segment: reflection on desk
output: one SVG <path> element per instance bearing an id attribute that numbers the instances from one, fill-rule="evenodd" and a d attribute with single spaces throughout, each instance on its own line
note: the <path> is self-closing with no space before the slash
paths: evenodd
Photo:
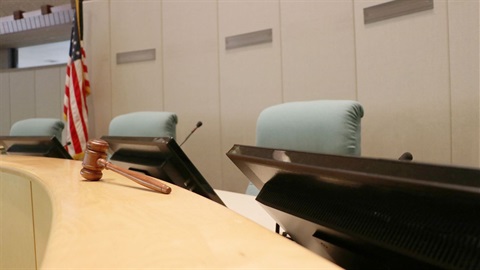
<path id="1" fill-rule="evenodd" d="M 224 202 L 228 208 L 245 217 L 246 217 L 272 231 L 275 231 L 275 227 L 276 223 L 273 219 L 261 206 L 255 199 L 255 196 L 227 191 L 219 190 L 214 190 Z"/>
<path id="2" fill-rule="evenodd" d="M 339 269 L 335 265 L 291 241 L 284 238 L 225 207 L 179 187 L 172 186 L 172 194 L 166 195 L 150 191 L 125 178 L 110 171 L 104 171 L 103 180 L 96 182 L 83 181 L 79 173 L 82 162 L 50 158 L 1 155 L 0 160 L 0 212 L 3 216 L 0 220 L 0 268 L 60 268 L 64 269 L 113 268 L 234 268 L 291 268 Z"/>

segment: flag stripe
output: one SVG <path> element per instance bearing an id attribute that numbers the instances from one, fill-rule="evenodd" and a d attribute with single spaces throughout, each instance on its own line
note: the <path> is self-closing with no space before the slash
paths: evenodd
<path id="1" fill-rule="evenodd" d="M 65 85 L 64 107 L 63 111 L 67 126 L 67 151 L 75 158 L 82 158 L 88 139 L 88 111 L 86 99 L 90 91 L 90 84 L 88 80 L 88 70 L 84 60 L 85 54 L 79 34 L 80 33 L 79 24 L 77 24 L 77 15 L 75 17 L 72 28 L 71 42 L 69 55 L 70 57 L 67 65 Z M 78 8 L 78 0 L 77 1 Z"/>

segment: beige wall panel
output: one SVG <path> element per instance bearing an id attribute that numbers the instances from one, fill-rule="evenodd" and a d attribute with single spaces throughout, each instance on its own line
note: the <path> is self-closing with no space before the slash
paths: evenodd
<path id="1" fill-rule="evenodd" d="M 112 117 L 133 111 L 152 110 L 163 110 L 164 107 L 162 86 L 163 82 L 162 68 L 161 23 L 161 1 L 157 1 L 139 0 L 140 1 L 111 1 L 111 29 L 112 93 Z M 116 57 L 117 53 L 131 52 L 146 49 L 156 49 L 156 60 L 122 64 L 116 64 Z"/>
<path id="2" fill-rule="evenodd" d="M 91 95 L 87 99 L 87 103 L 89 111 L 89 134 L 90 138 L 99 138 L 103 135 L 108 134 L 108 126 L 112 116 L 112 98 L 111 75 L 111 66 L 110 33 L 110 23 L 109 1 L 105 0 L 96 0 L 84 2 L 84 46 L 89 74 L 89 78 L 91 86 Z"/>
<path id="3" fill-rule="evenodd" d="M 355 5 L 358 75 L 358 96 L 366 111 L 362 124 L 362 154 L 366 156 L 377 156 L 389 158 L 396 158 L 405 151 L 411 151 L 416 161 L 451 163 L 451 133 L 449 87 L 447 19 L 446 1 L 436 1 L 434 9 L 370 24 L 363 25 L 363 8 L 375 5 L 386 1 L 357 1 Z"/>
<path id="4" fill-rule="evenodd" d="M 3 48 L 1 49 L 0 50 L 0 69 L 9 69 L 10 67 L 10 50 L 8 49 Z"/>
<path id="5" fill-rule="evenodd" d="M 202 121 L 204 125 L 199 129 L 195 133 L 182 147 L 187 155 L 210 184 L 216 188 L 222 188 L 221 161 L 224 156 L 221 146 L 220 131 L 218 68 L 218 56 L 217 5 L 216 1 L 202 1 L 185 2 L 179 1 L 163 1 L 163 15 L 164 80 L 165 104 L 165 110 L 177 113 L 179 120 L 177 127 L 177 140 L 180 144 L 193 129 L 198 121 Z"/>
<path id="6" fill-rule="evenodd" d="M 11 106 L 11 124 L 23 119 L 35 117 L 35 69 L 29 69 L 27 70 L 23 70 L 15 71 L 10 73 L 10 96 L 11 104 L 15 104 L 15 106 Z"/>
<path id="7" fill-rule="evenodd" d="M 61 114 L 63 118 L 63 105 L 65 93 L 65 89 L 66 73 L 66 65 L 62 65 L 64 66 L 59 66 L 58 70 L 59 78 L 60 78 L 59 82 L 58 87 L 60 90 L 58 94 L 59 94 L 59 98 L 61 103 L 60 108 L 61 106 Z"/>
<path id="8" fill-rule="evenodd" d="M 62 119 L 63 111 L 63 101 L 60 94 L 62 92 L 59 86 L 61 81 L 59 69 L 60 71 L 61 67 L 50 67 L 48 68 L 43 68 L 35 70 L 35 113 L 36 117 L 42 117 L 55 118 Z"/>
<path id="9" fill-rule="evenodd" d="M 65 89 L 66 71 L 66 65 L 62 65 L 64 66 L 60 66 L 58 72 L 60 77 L 59 86 L 58 86 L 60 90 L 59 94 L 59 98 L 61 103 L 61 113 L 60 115 L 61 119 L 65 122 L 64 116 L 63 113 L 63 105 L 65 93 Z M 62 144 L 66 144 L 67 136 L 67 129 L 65 128 L 62 133 Z"/>
<path id="10" fill-rule="evenodd" d="M 222 150 L 225 154 L 234 144 L 255 144 L 255 130 L 257 117 L 264 108 L 282 102 L 281 67 L 280 35 L 279 22 L 279 1 L 219 1 L 219 31 L 221 108 L 222 144 Z M 273 29 L 273 42 L 227 50 L 225 48 L 225 38 L 231 36 L 257 31 L 266 29 Z M 228 158 L 224 157 L 222 164 L 224 171 L 223 177 L 225 189 L 235 191 L 244 192 L 248 182 L 246 178 Z"/>
<path id="11" fill-rule="evenodd" d="M 30 181 L 23 179 L 23 177 L 2 171 L 0 171 L 0 269 L 35 269 L 35 262 L 34 235 L 32 213 L 32 206 Z"/>
<path id="12" fill-rule="evenodd" d="M 10 100 L 9 73 L 4 72 L 6 73 L 0 73 L 0 135 L 8 135 L 10 130 L 11 125 L 10 116 Z"/>
<path id="13" fill-rule="evenodd" d="M 479 68 L 479 29 L 478 25 L 479 17 L 479 0 L 451 0 L 448 4 L 448 9 L 450 57 L 451 90 L 452 108 L 452 163 L 461 165 L 474 166 L 479 166 L 479 76 L 478 72 Z"/>
<path id="14" fill-rule="evenodd" d="M 164 109 L 163 103 L 162 82 L 159 80 L 162 76 L 159 66 L 152 62 L 145 62 L 141 63 L 126 64 L 123 66 L 117 66 L 112 68 L 113 79 L 112 82 L 112 118 L 121 114 L 137 111 L 163 111 Z"/>
<path id="15" fill-rule="evenodd" d="M 353 9 L 353 1 L 293 1 L 281 0 L 282 65 L 283 70 L 284 101 L 310 100 L 317 99 L 356 99 L 355 53 Z"/>

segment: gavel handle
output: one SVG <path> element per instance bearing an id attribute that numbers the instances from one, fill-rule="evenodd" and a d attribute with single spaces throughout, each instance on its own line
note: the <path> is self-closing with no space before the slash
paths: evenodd
<path id="1" fill-rule="evenodd" d="M 96 163 L 106 169 L 111 170 L 120 174 L 130 179 L 139 184 L 151 189 L 162 193 L 167 194 L 171 193 L 171 188 L 168 186 L 158 181 L 158 179 L 151 177 L 141 173 L 122 168 L 113 164 L 109 162 L 104 159 L 100 158 Z"/>

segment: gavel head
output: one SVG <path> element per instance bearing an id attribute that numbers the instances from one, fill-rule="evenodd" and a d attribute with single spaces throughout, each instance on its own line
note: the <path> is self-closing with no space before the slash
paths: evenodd
<path id="1" fill-rule="evenodd" d="M 97 164 L 97 162 L 100 158 L 105 160 L 107 156 L 107 150 L 109 146 L 107 142 L 103 140 L 99 139 L 95 139 L 93 140 L 89 140 L 87 143 L 84 159 L 82 165 L 83 167 L 80 173 L 86 180 L 95 181 L 100 180 L 103 175 L 101 171 L 105 168 L 101 165 Z"/>

